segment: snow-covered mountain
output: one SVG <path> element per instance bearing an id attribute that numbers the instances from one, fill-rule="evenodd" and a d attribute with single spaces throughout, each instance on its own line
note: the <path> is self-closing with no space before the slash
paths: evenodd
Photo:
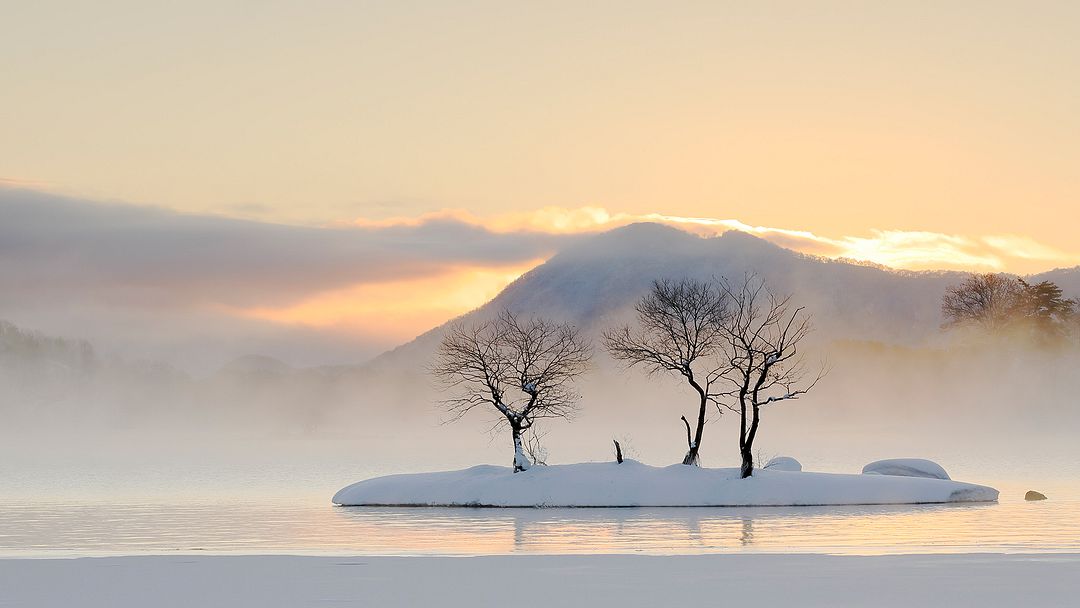
<path id="1" fill-rule="evenodd" d="M 482 318 L 504 308 L 527 314 L 568 321 L 594 334 L 607 325 L 622 320 L 655 279 L 691 277 L 706 279 L 714 277 L 738 278 L 748 271 L 762 276 L 780 293 L 790 293 L 812 312 L 818 336 L 829 341 L 854 340 L 914 345 L 937 339 L 940 333 L 940 298 L 947 286 L 963 278 L 958 272 L 908 272 L 799 254 L 742 232 L 732 231 L 708 239 L 665 225 L 642 223 L 611 230 L 568 248 L 515 281 L 489 303 L 465 316 L 464 320 Z M 394 366 L 399 360 L 429 357 L 446 326 L 438 327 L 373 362 L 373 366 Z"/>
<path id="2" fill-rule="evenodd" d="M 730 231 L 716 237 L 705 238 L 666 225 L 639 223 L 605 232 L 571 246 L 519 278 L 486 305 L 450 323 L 487 317 L 504 308 L 527 314 L 568 321 L 594 335 L 608 325 L 623 320 L 656 278 L 701 278 L 726 277 L 736 279 L 749 271 L 765 278 L 777 292 L 793 294 L 797 302 L 806 306 L 813 316 L 817 339 L 829 342 L 858 341 L 900 346 L 928 346 L 941 341 L 941 298 L 947 287 L 963 280 L 966 273 L 951 271 L 910 272 L 855 262 L 816 257 L 794 252 L 743 232 Z M 444 324 L 377 358 L 372 365 L 377 368 L 394 365 L 401 360 L 428 357 L 448 325 Z M 1080 267 L 1056 270 L 1027 278 L 1056 281 L 1072 297 L 1080 296 Z"/>
<path id="3" fill-rule="evenodd" d="M 909 272 L 803 255 L 738 231 L 709 239 L 659 224 L 635 224 L 580 240 L 515 281 L 490 302 L 460 319 L 469 322 L 508 308 L 518 312 L 572 322 L 594 337 L 603 329 L 628 319 L 635 303 L 657 277 L 740 277 L 745 271 L 760 274 L 779 292 L 790 293 L 812 313 L 816 329 L 812 351 L 843 367 L 829 380 L 835 403 L 857 403 L 852 394 L 863 387 L 844 384 L 872 377 L 877 386 L 895 385 L 891 392 L 906 391 L 912 377 L 924 382 L 958 359 L 942 347 L 948 339 L 941 330 L 940 301 L 945 288 L 965 278 L 962 272 Z M 266 356 L 242 357 L 207 377 L 191 377 L 163 364 L 101 359 L 88 344 L 31 335 L 9 325 L 0 337 L 0 385 L 19 388 L 0 394 L 0 408 L 25 410 L 27 416 L 55 412 L 56 419 L 67 418 L 67 408 L 87 418 L 135 420 L 158 409 L 179 420 L 246 424 L 269 416 L 293 427 L 321 426 L 326 416 L 366 422 L 385 416 L 411 416 L 416 420 L 434 420 L 432 409 L 439 396 L 426 371 L 446 327 L 445 323 L 364 365 L 298 369 Z M 605 394 L 588 408 L 601 409 L 626 380 L 598 348 L 597 368 L 585 384 L 595 383 L 594 394 Z M 1029 279 L 1057 281 L 1071 297 L 1080 296 L 1080 268 L 1055 270 Z M 641 384 L 626 389 L 626 401 L 640 398 Z"/>
<path id="4" fill-rule="evenodd" d="M 1004 434 L 1030 426 L 1035 408 L 1071 422 L 1080 417 L 1069 396 L 1080 388 L 1068 372 L 1080 359 L 1080 348 L 1060 353 L 1015 350 L 1007 346 L 988 348 L 941 330 L 940 300 L 947 287 L 965 279 L 961 272 L 911 272 L 803 255 L 737 231 L 709 239 L 657 224 L 636 224 L 601 234 L 571 246 L 515 281 L 489 303 L 455 321 L 468 323 L 509 308 L 520 313 L 570 321 L 595 338 L 602 329 L 625 321 L 655 278 L 740 278 L 745 271 L 763 276 L 778 292 L 790 293 L 812 313 L 816 330 L 806 350 L 810 366 L 822 358 L 831 372 L 813 393 L 783 409 L 781 426 L 770 426 L 770 437 L 819 438 L 825 433 L 846 445 L 887 435 L 899 442 L 991 433 Z M 624 371 L 598 347 L 593 371 L 578 383 L 583 395 L 581 413 L 576 424 L 560 426 L 555 445 L 559 451 L 582 450 L 625 431 L 641 438 L 672 439 L 682 430 L 677 418 L 691 398 L 685 385 L 666 377 L 648 378 L 636 370 Z M 394 412 L 393 416 L 436 421 L 441 395 L 426 372 L 446 326 L 442 325 L 381 356 L 353 374 L 363 374 L 363 394 L 357 396 L 357 410 Z M 1072 298 L 1080 294 L 1080 269 L 1064 269 L 1027 278 L 1058 281 Z M 484 424 L 479 413 L 464 426 L 474 430 Z M 1038 394 L 1034 409 L 1022 407 Z M 448 430 L 437 431 L 441 441 Z"/>

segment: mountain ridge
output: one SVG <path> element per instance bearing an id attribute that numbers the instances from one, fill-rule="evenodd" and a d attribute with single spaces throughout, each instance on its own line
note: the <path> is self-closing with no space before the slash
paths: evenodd
<path id="1" fill-rule="evenodd" d="M 971 273 L 951 270 L 905 270 L 796 252 L 743 231 L 731 230 L 709 238 L 664 224 L 641 222 L 606 231 L 567 246 L 553 257 L 522 275 L 484 305 L 421 333 L 417 337 L 375 357 L 360 367 L 385 372 L 386 368 L 400 367 L 402 359 L 430 359 L 443 332 L 453 324 L 487 317 L 504 308 L 572 323 L 595 335 L 606 321 L 624 321 L 632 306 L 657 278 L 690 278 L 736 277 L 750 271 L 766 279 L 778 292 L 791 294 L 814 315 L 818 338 L 834 341 L 864 341 L 906 346 L 931 345 L 942 341 L 940 300 L 948 286 L 958 283 Z M 1080 296 L 1080 266 L 1029 275 L 1016 275 L 1032 281 L 1055 280 L 1070 297 Z"/>

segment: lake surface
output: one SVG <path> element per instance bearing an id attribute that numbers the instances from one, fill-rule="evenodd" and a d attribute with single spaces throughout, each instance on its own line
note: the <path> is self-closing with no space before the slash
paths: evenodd
<path id="1" fill-rule="evenodd" d="M 74 505 L 70 504 L 0 505 L 0 555 L 8 557 L 114 555 L 183 552 L 270 554 L 440 555 L 479 555 L 525 553 L 627 553 L 672 554 L 746 551 L 857 554 L 1008 552 L 1080 552 L 1080 506 L 1074 501 L 1055 500 L 1037 503 L 1005 502 L 1001 504 L 776 508 L 560 509 L 340 508 L 325 504 L 243 503 Z"/>
<path id="2" fill-rule="evenodd" d="M 93 462 L 11 463 L 0 467 L 0 557 L 86 556 L 189 552 L 261 554 L 456 555 L 587 553 L 685 554 L 723 552 L 801 552 L 847 554 L 889 554 L 943 552 L 1080 552 L 1080 486 L 1071 470 L 1036 481 L 995 477 L 992 473 L 955 475 L 959 479 L 992 485 L 1002 491 L 998 504 L 760 508 L 490 509 L 446 508 L 344 508 L 331 505 L 328 499 L 340 487 L 369 476 L 402 470 L 402 465 L 368 463 L 366 470 L 353 463 L 274 462 L 259 466 L 206 463 L 129 463 L 115 467 Z M 1024 502 L 1024 491 L 1034 488 L 1048 494 L 1050 501 Z"/>

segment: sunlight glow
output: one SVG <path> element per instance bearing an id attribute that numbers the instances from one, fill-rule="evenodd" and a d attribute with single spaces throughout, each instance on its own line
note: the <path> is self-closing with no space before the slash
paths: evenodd
<path id="1" fill-rule="evenodd" d="M 611 212 L 601 207 L 588 206 L 577 208 L 547 207 L 536 210 L 481 217 L 462 210 L 444 210 L 411 218 L 401 217 L 378 220 L 358 219 L 353 225 L 368 227 L 415 226 L 434 221 L 458 221 L 502 233 L 525 231 L 558 234 L 592 233 L 640 222 L 655 222 L 674 226 L 705 237 L 716 236 L 730 230 L 743 231 L 798 252 L 831 258 L 873 263 L 904 270 L 937 270 L 1033 272 L 1047 269 L 1047 265 L 1068 266 L 1080 264 L 1080 253 L 1069 253 L 1042 244 L 1029 237 L 1020 235 L 992 235 L 977 237 L 924 231 L 872 230 L 868 236 L 851 236 L 829 237 L 802 230 L 750 225 L 735 219 L 678 216 L 654 213 L 637 215 Z"/>
<path id="2" fill-rule="evenodd" d="M 520 276 L 544 260 L 535 260 L 521 265 L 490 267 L 462 267 L 431 277 L 376 283 L 362 284 L 318 294 L 292 305 L 278 308 L 261 307 L 232 311 L 242 316 L 276 322 L 324 328 L 329 327 L 395 340 L 410 339 L 418 331 L 432 327 L 483 305 Z"/>
<path id="3" fill-rule="evenodd" d="M 874 230 L 867 236 L 827 237 L 808 231 L 751 225 L 734 219 L 677 216 L 656 213 L 639 215 L 611 212 L 601 207 L 564 208 L 551 206 L 535 210 L 482 217 L 464 210 L 448 209 L 412 217 L 354 220 L 348 224 L 362 228 L 413 227 L 435 222 L 459 222 L 502 234 L 527 233 L 571 234 L 595 233 L 638 222 L 654 222 L 673 226 L 706 238 L 737 229 L 800 253 L 877 264 L 898 269 L 915 270 L 1007 271 L 1020 272 L 1031 271 L 1035 266 L 1080 264 L 1080 256 L 1057 250 L 1020 235 L 963 236 L 923 231 Z M 232 311 L 242 316 L 287 324 L 337 328 L 395 340 L 408 339 L 421 329 L 432 327 L 484 304 L 522 274 L 544 261 L 540 259 L 512 266 L 497 263 L 453 268 L 437 276 L 380 283 L 362 284 L 314 295 L 293 305 L 275 308 L 263 307 Z"/>

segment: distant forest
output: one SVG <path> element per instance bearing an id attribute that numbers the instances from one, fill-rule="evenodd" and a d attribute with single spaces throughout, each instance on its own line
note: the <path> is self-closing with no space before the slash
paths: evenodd
<path id="1" fill-rule="evenodd" d="M 973 274 L 960 284 L 950 287 L 943 297 L 942 310 L 946 329 L 963 328 L 980 332 L 986 335 L 1001 338 L 1026 340 L 1043 347 L 1060 347 L 1068 345 L 1080 346 L 1080 317 L 1077 300 L 1065 297 L 1061 288 L 1052 281 L 1030 283 L 1021 278 L 1003 274 Z"/>

